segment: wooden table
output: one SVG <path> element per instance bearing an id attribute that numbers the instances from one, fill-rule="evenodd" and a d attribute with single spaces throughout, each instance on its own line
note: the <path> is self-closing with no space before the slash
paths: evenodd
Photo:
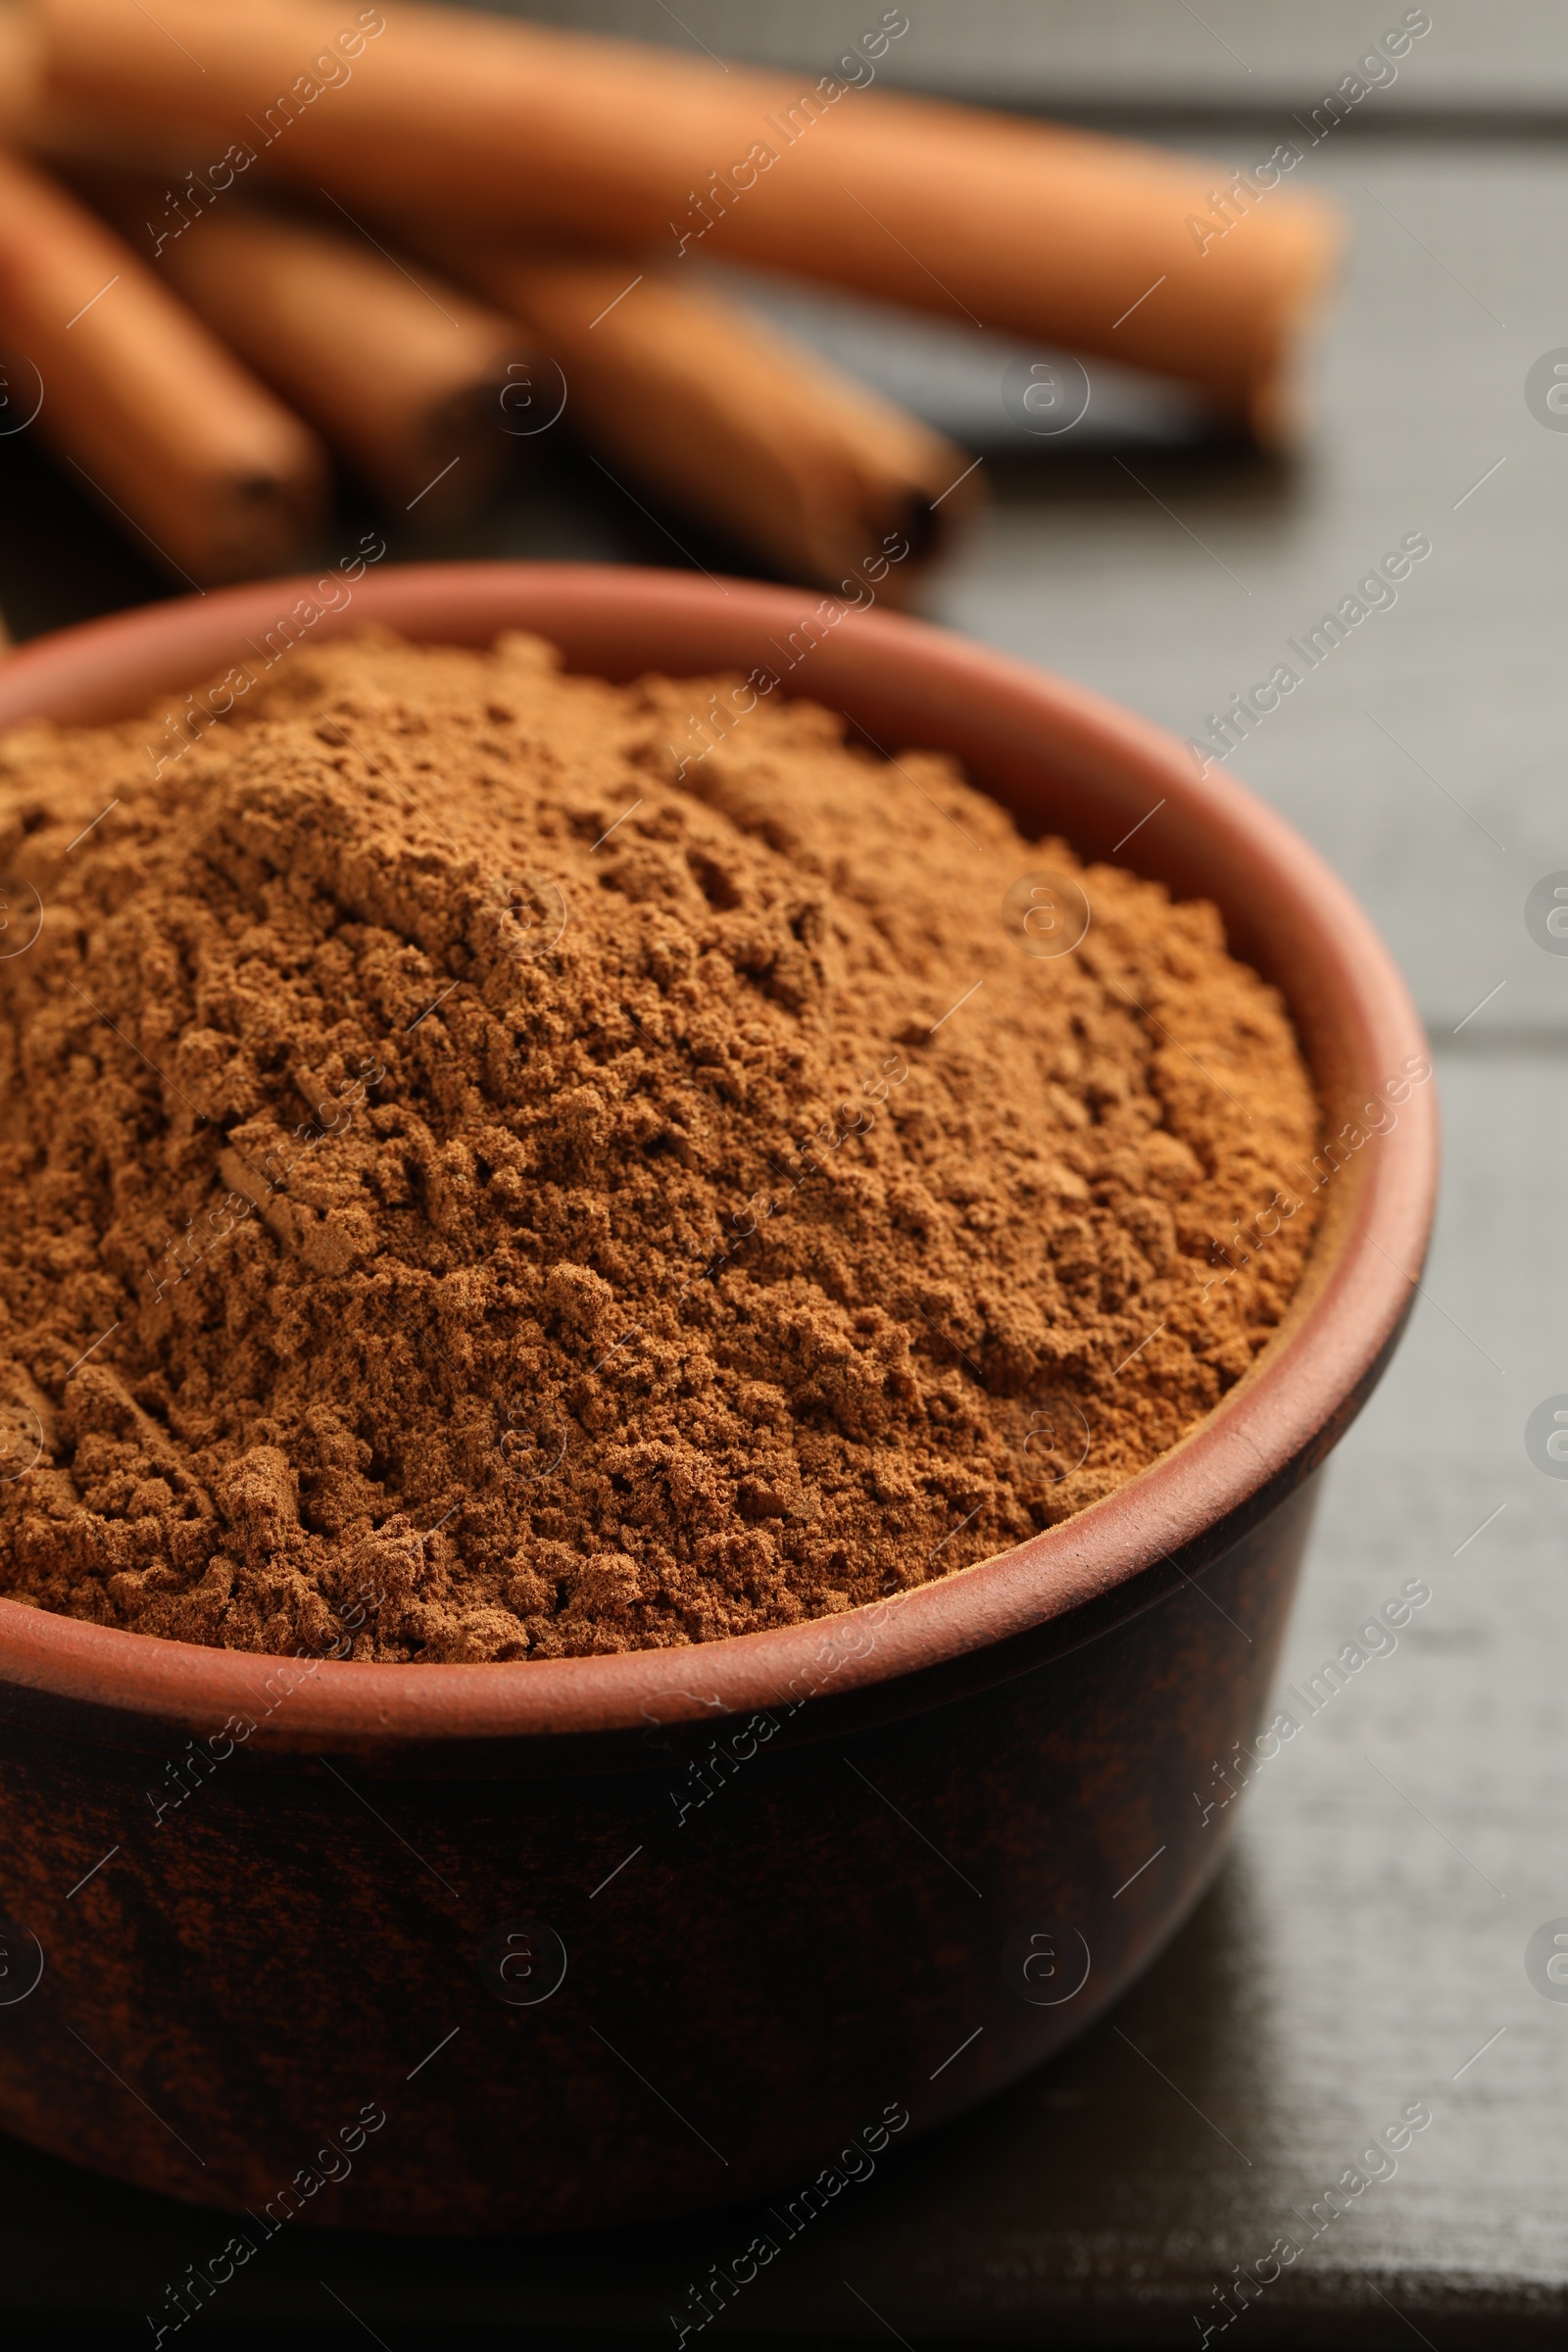
<path id="1" fill-rule="evenodd" d="M 1066 2058 L 845 2198 L 712 2331 L 775 2345 L 1196 2344 L 1225 2321 L 1218 2293 L 1283 2239 L 1301 2249 L 1234 2324 L 1250 2346 L 1556 2344 L 1568 2320 L 1568 2003 L 1526 1974 L 1531 1936 L 1568 1911 L 1568 1488 L 1536 1470 L 1522 1437 L 1530 1408 L 1568 1386 L 1568 960 L 1541 951 L 1523 919 L 1530 885 L 1568 864 L 1562 650 L 1568 633 L 1568 434 L 1543 429 L 1523 397 L 1529 364 L 1567 339 L 1568 169 L 1557 134 L 1436 136 L 1408 123 L 1396 135 L 1348 131 L 1310 166 L 1357 217 L 1355 258 L 1320 365 L 1321 428 L 1309 456 L 1289 471 L 1198 440 L 1178 407 L 1107 381 L 1076 445 L 1010 445 L 994 397 L 1004 354 L 924 329 L 901 335 L 817 305 L 809 323 L 957 422 L 987 451 L 994 509 L 930 599 L 934 616 L 1096 684 L 1188 735 L 1412 529 L 1434 553 L 1255 736 L 1244 768 L 1360 890 L 1410 973 L 1434 1032 L 1449 1135 L 1446 1208 L 1412 1330 L 1385 1386 L 1335 1460 L 1285 1669 L 1298 1684 L 1412 1577 L 1433 1596 L 1258 1779 L 1218 1889 L 1145 1982 Z M 690 2285 L 750 2235 L 734 2214 L 606 2241 L 390 2245 L 303 2234 L 271 2244 L 187 2340 L 348 2345 L 663 2346 Z M 211 2248 L 213 2222 L 0 2143 L 0 2303 L 14 2343 L 142 2344 L 166 2283 Z M 10 523 L 0 561 L 0 603 L 21 634 L 162 590 L 29 447 L 0 443 Z M 677 517 L 644 518 L 564 449 L 461 546 L 384 523 L 396 554 L 586 555 L 641 562 L 723 561 Z M 1378 2131 L 1418 2099 L 1434 2120 L 1330 2225 L 1310 2213 Z M 1238 164 L 1270 151 L 1275 124 L 1238 119 L 1203 135 Z"/>

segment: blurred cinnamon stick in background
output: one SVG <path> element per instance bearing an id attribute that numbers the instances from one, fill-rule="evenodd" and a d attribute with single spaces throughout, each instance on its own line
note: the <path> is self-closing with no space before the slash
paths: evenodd
<path id="1" fill-rule="evenodd" d="M 161 247 L 157 265 L 199 317 L 318 428 L 352 470 L 401 509 L 416 503 L 427 520 L 467 512 L 498 479 L 510 442 L 556 416 L 560 401 L 547 365 L 528 365 L 525 343 L 561 367 L 576 431 L 646 490 L 700 517 L 789 576 L 839 589 L 859 564 L 875 562 L 891 602 L 906 599 L 922 564 L 979 494 L 966 459 L 954 445 L 734 305 L 653 274 L 629 276 L 622 261 L 531 263 L 501 254 L 475 258 L 467 236 L 450 238 L 439 258 L 488 301 L 479 304 L 419 261 L 412 270 L 367 241 L 228 197 Z M 158 212 L 159 186 L 93 173 L 85 187 L 129 233 Z"/>
<path id="2" fill-rule="evenodd" d="M 658 273 L 631 273 L 623 261 L 522 262 L 505 254 L 469 254 L 462 274 L 519 321 L 564 375 L 574 431 L 638 482 L 738 539 L 788 576 L 851 594 L 868 564 L 883 599 L 901 603 L 953 522 L 979 496 L 969 461 L 956 446 L 741 309 Z M 459 263 L 456 242 L 444 258 Z"/>
<path id="3" fill-rule="evenodd" d="M 185 163 L 199 176 L 230 141 L 226 165 L 392 212 L 466 221 L 491 238 L 512 229 L 672 259 L 693 251 L 798 272 L 1030 339 L 1155 370 L 1191 383 L 1268 445 L 1288 442 L 1296 426 L 1293 349 L 1339 248 L 1338 217 L 1318 201 L 1237 174 L 1217 187 L 1212 167 L 1108 139 L 821 78 L 807 89 L 788 77 L 688 62 L 654 49 L 416 5 L 324 10 L 313 0 L 161 0 L 156 19 L 129 0 L 36 0 L 34 75 L 48 101 L 96 113 L 106 135 L 187 128 Z"/>
<path id="4" fill-rule="evenodd" d="M 509 452 L 500 403 L 510 365 L 521 357 L 521 338 L 514 320 L 470 299 L 421 267 L 412 271 L 368 240 L 233 199 L 203 214 L 159 252 L 157 267 L 199 318 L 319 431 L 353 473 L 402 512 L 416 504 L 423 521 L 449 520 L 473 510 L 496 484 Z M 94 179 L 89 189 L 129 232 L 160 208 L 159 187 Z"/>
<path id="5" fill-rule="evenodd" d="M 21 161 L 0 151 L 0 347 L 28 363 L 42 381 L 37 430 L 176 570 L 203 585 L 288 565 L 324 510 L 327 466 L 316 438 L 208 332 L 124 242 L 65 191 Z"/>

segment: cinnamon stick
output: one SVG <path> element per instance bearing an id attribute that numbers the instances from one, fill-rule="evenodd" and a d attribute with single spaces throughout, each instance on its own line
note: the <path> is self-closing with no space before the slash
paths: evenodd
<path id="1" fill-rule="evenodd" d="M 785 575 L 865 601 L 864 581 L 885 601 L 905 601 L 920 568 L 979 492 L 967 459 L 953 444 L 746 312 L 720 299 L 619 261 L 536 263 L 481 252 L 466 259 L 467 279 L 517 318 L 564 375 L 567 414 L 579 436 L 636 483 L 732 535 Z"/>
<path id="2" fill-rule="evenodd" d="M 312 433 L 226 351 L 115 233 L 30 166 L 0 150 L 0 346 L 35 368 L 43 390 L 35 427 L 101 498 L 122 514 L 170 568 L 200 585 L 285 567 L 325 507 L 325 459 Z"/>
<path id="3" fill-rule="evenodd" d="M 269 212 L 233 198 L 200 213 L 159 248 L 156 266 L 198 317 L 318 429 L 350 468 L 400 511 L 415 507 L 423 520 L 449 519 L 473 510 L 495 484 L 510 447 L 502 404 L 510 364 L 521 361 L 519 332 L 512 319 L 469 299 L 420 264 L 411 270 L 366 236 Z M 101 183 L 98 191 L 127 229 L 158 216 L 161 189 Z"/>
<path id="4" fill-rule="evenodd" d="M 832 74 L 808 82 L 446 9 L 312 0 L 160 0 L 156 20 L 125 0 L 39 0 L 42 75 L 51 99 L 98 109 L 106 122 L 202 125 L 185 159 L 196 175 L 251 171 L 378 207 L 463 220 L 491 235 L 508 227 L 677 259 L 697 251 L 801 272 L 1024 337 L 1185 378 L 1268 443 L 1288 440 L 1296 424 L 1292 351 L 1340 242 L 1336 215 L 1285 185 L 1282 160 L 1237 176 L 1172 154 L 864 87 L 906 20 L 892 9 Z"/>

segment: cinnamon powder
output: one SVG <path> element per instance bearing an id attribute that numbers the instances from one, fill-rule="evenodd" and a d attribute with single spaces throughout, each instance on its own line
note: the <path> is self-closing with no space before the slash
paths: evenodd
<path id="1" fill-rule="evenodd" d="M 849 1608 L 989 1557 L 1103 1496 L 1182 1438 L 1247 1369 L 1284 1316 L 1308 1248 L 1314 1207 L 1294 1186 L 1318 1127 L 1312 1090 L 1278 995 L 1228 955 L 1215 909 L 1019 833 L 944 757 L 854 747 L 826 710 L 767 694 L 700 760 L 672 750 L 720 680 L 612 685 L 563 674 L 542 643 L 514 635 L 487 655 L 365 639 L 295 651 L 197 740 L 171 722 L 20 730 L 0 743 L 0 871 L 7 877 L 0 1103 L 0 1591 L 100 1624 L 230 1647 L 418 1661 L 534 1658 L 706 1641 Z"/>

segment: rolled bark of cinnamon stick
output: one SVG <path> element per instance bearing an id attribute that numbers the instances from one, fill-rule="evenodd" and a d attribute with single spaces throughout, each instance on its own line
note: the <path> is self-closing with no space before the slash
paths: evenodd
<path id="1" fill-rule="evenodd" d="M 1248 177 L 1109 139 L 866 89 L 898 16 L 816 83 L 689 62 L 656 50 L 420 6 L 323 9 L 318 0 L 163 0 L 155 20 L 125 0 L 38 0 L 44 85 L 52 100 L 99 109 L 106 121 L 202 124 L 211 150 L 188 147 L 192 172 L 250 170 L 387 209 L 551 233 L 559 240 L 679 256 L 695 250 L 823 278 L 1043 343 L 1113 359 L 1190 381 L 1268 443 L 1288 441 L 1296 423 L 1291 353 L 1340 243 L 1337 217 L 1325 206 L 1282 188 L 1277 162 Z"/>
<path id="2" fill-rule="evenodd" d="M 886 602 L 905 602 L 921 567 L 979 493 L 969 461 L 952 443 L 729 302 L 616 261 L 523 262 L 504 253 L 468 253 L 463 274 L 521 323 L 540 352 L 560 367 L 569 417 L 580 438 L 644 488 L 726 531 L 786 575 L 865 601 L 865 582 Z M 543 379 L 537 394 L 542 405 L 554 398 L 554 379 Z"/>
<path id="3" fill-rule="evenodd" d="M 0 150 L 0 347 L 28 363 L 42 384 L 36 429 L 172 567 L 199 585 L 285 568 L 324 511 L 327 473 L 324 454 L 307 427 L 245 370 L 115 233 L 37 171 Z"/>
<path id="4" fill-rule="evenodd" d="M 157 268 L 199 318 L 321 433 L 348 466 L 398 509 L 416 508 L 422 520 L 451 519 L 475 508 L 496 482 L 510 448 L 501 402 L 510 365 L 522 359 L 522 340 L 514 320 L 471 300 L 419 264 L 412 270 L 369 241 L 230 199 L 201 213 L 158 250 Z M 88 189 L 130 233 L 158 212 L 161 189 L 100 180 Z"/>

